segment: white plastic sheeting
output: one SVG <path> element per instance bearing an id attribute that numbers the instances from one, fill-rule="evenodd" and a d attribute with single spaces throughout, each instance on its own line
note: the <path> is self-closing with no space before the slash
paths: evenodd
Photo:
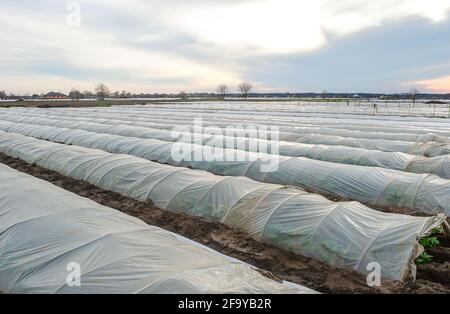
<path id="1" fill-rule="evenodd" d="M 136 110 L 141 110 L 141 112 L 158 111 L 169 111 L 188 114 L 193 113 L 234 116 L 235 117 L 242 116 L 288 120 L 297 122 L 301 120 L 312 119 L 317 119 L 330 121 L 336 118 L 343 120 L 355 121 L 373 124 L 373 121 L 395 121 L 395 123 L 411 125 L 420 125 L 424 122 L 428 127 L 441 124 L 449 124 L 448 116 L 439 118 L 433 117 L 432 119 L 428 117 L 387 115 L 383 116 L 379 116 L 373 115 L 373 111 L 367 114 L 343 112 L 343 113 L 304 112 L 296 110 L 296 108 L 292 108 L 285 110 L 286 106 L 272 106 L 272 108 L 265 108 L 265 103 L 250 102 L 241 103 L 240 108 L 232 107 L 233 103 L 229 102 L 220 104 L 214 108 L 203 106 L 203 108 L 196 107 L 192 102 L 187 102 L 183 103 L 171 103 L 159 104 L 135 105 L 131 107 L 127 105 L 110 107 L 112 108 L 126 111 L 131 109 Z M 201 106 L 207 103 L 201 101 Z M 215 105 L 219 102 L 209 102 Z M 273 102 L 266 103 L 270 106 Z"/>
<path id="2" fill-rule="evenodd" d="M 244 177 L 221 177 L 207 172 L 163 165 L 132 156 L 111 154 L 104 151 L 53 143 L 26 137 L 20 134 L 0 132 L 0 152 L 60 173 L 142 201 L 151 201 L 157 206 L 166 210 L 200 216 L 211 221 L 221 222 L 234 228 L 243 230 L 256 239 L 327 263 L 334 266 L 351 268 L 367 274 L 367 264 L 375 262 L 380 264 L 383 277 L 402 281 L 410 274 L 415 275 L 414 259 L 423 251 L 417 240 L 427 235 L 444 221 L 445 215 L 429 217 L 416 217 L 378 212 L 356 202 L 334 203 L 321 196 L 296 189 L 256 182 Z"/>
<path id="3" fill-rule="evenodd" d="M 450 179 L 450 155 L 439 156 L 430 158 L 398 152 L 384 152 L 377 150 L 370 150 L 352 147 L 314 144 L 306 144 L 298 143 L 292 144 L 283 142 L 280 148 L 281 155 L 297 157 L 303 157 L 331 162 L 374 167 L 379 167 L 416 173 L 426 173 L 435 174 L 443 178 Z M 23 113 L 28 116 L 58 120 L 66 120 L 105 123 L 113 125 L 121 125 L 121 124 L 170 130 L 174 128 L 175 124 L 165 124 L 155 121 L 162 121 L 156 118 L 143 118 L 138 115 L 132 115 L 128 118 L 122 116 L 112 115 L 102 111 L 101 114 L 102 119 L 85 117 L 73 114 L 74 109 L 56 112 L 64 115 L 52 115 L 56 110 L 49 111 L 49 115 L 36 113 L 31 112 L 41 112 L 29 109 Z M 226 128 L 230 122 L 222 122 L 218 123 L 201 121 L 204 126 L 215 125 L 220 128 Z M 175 120 L 178 124 L 185 125 L 193 132 L 197 131 L 191 126 L 191 122 L 183 120 Z M 214 132 L 214 130 L 208 127 L 207 132 Z M 245 124 L 244 127 L 252 126 L 250 124 Z M 79 114 L 82 109 L 76 109 Z M 98 115 L 95 111 L 90 114 Z M 170 119 L 164 118 L 165 123 Z M 425 152 L 425 154 L 430 154 L 430 152 Z M 440 153 L 445 153 L 445 150 Z"/>
<path id="4" fill-rule="evenodd" d="M 212 250 L 177 235 L 146 224 L 139 220 L 59 188 L 49 183 L 19 172 L 0 164 L 0 245 L 0 292 L 11 293 L 171 293 L 314 293 L 311 289 L 288 283 L 278 283 L 262 276 L 250 266 L 238 261 L 224 256 Z M 80 286 L 70 287 L 67 283 L 67 278 L 74 279 L 69 276 L 75 263 L 80 266 Z"/>
<path id="5" fill-rule="evenodd" d="M 446 143 L 450 142 L 450 138 L 430 132 L 425 134 L 409 133 L 405 130 L 399 131 L 395 133 L 389 132 L 376 131 L 350 130 L 320 126 L 314 126 L 310 125 L 304 126 L 278 126 L 271 123 L 270 124 L 277 127 L 279 140 L 286 141 L 301 142 L 304 135 L 316 134 L 355 138 L 393 140 L 413 142 L 437 142 Z M 191 132 L 195 132 L 192 121 L 180 120 L 172 120 L 165 117 L 163 122 L 157 117 L 150 118 L 134 117 L 128 118 L 118 114 L 102 112 L 100 118 L 105 119 L 108 124 L 128 124 L 139 126 L 171 130 L 177 125 L 185 125 Z M 91 117 L 93 112 L 77 110 L 78 111 L 69 110 L 61 112 L 59 111 L 49 111 L 45 114 L 37 112 L 33 110 L 28 110 L 21 113 L 21 115 L 32 116 L 53 119 L 61 119 L 79 121 L 95 122 L 95 118 Z M 210 132 L 214 132 L 215 128 L 219 132 L 226 128 L 231 129 L 232 124 L 228 121 L 226 122 L 210 120 L 202 118 L 202 123 Z M 241 124 L 234 121 L 235 129 L 241 129 L 256 125 L 246 122 Z M 260 125 L 265 122 L 260 121 L 256 121 Z M 191 119 L 191 117 L 187 116 L 185 118 Z"/>
<path id="6" fill-rule="evenodd" d="M 164 123 L 189 124 L 196 118 L 201 118 L 206 122 L 219 126 L 223 123 L 227 126 L 235 124 L 249 125 L 260 124 L 270 126 L 279 126 L 281 131 L 292 132 L 298 126 L 317 127 L 324 127 L 329 129 L 363 131 L 379 133 L 397 133 L 401 136 L 406 133 L 410 135 L 417 134 L 421 135 L 434 134 L 446 138 L 450 138 L 450 119 L 423 119 L 416 121 L 412 118 L 401 118 L 385 117 L 381 120 L 371 116 L 328 116 L 310 117 L 306 116 L 296 117 L 294 111 L 292 116 L 281 116 L 271 113 L 244 111 L 204 110 L 193 110 L 185 108 L 171 109 L 166 106 L 150 105 L 152 106 L 128 106 L 122 107 L 118 106 L 98 108 L 53 108 L 49 109 L 39 108 L 16 108 L 7 110 L 25 114 L 54 114 L 72 116 L 88 116 L 113 115 L 118 119 L 129 118 L 152 119 L 156 122 L 161 122 L 161 118 L 164 117 Z"/>
<path id="7" fill-rule="evenodd" d="M 164 121 L 170 121 L 187 122 L 200 117 L 207 121 L 213 121 L 218 124 L 224 121 L 227 125 L 239 123 L 244 124 L 248 123 L 270 125 L 276 125 L 282 127 L 296 127 L 300 125 L 311 126 L 324 126 L 328 128 L 390 133 L 435 134 L 450 137 L 450 119 L 401 117 L 382 117 L 358 115 L 299 115 L 294 111 L 277 115 L 277 112 L 247 110 L 251 103 L 246 103 L 242 110 L 231 111 L 227 110 L 197 110 L 188 104 L 174 107 L 169 104 L 161 106 L 155 104 L 144 106 L 120 106 L 88 108 L 51 108 L 47 109 L 41 108 L 13 108 L 4 110 L 22 113 L 40 113 L 70 115 L 89 113 L 87 116 L 103 114 L 114 114 L 119 118 L 125 117 L 142 118 L 159 118 L 164 117 Z"/>
<path id="8" fill-rule="evenodd" d="M 218 135 L 201 133 L 177 132 L 182 139 L 173 137 L 173 133 L 168 130 L 158 129 L 121 124 L 119 125 L 109 124 L 109 122 L 102 119 L 97 120 L 98 123 L 80 121 L 79 122 L 61 119 L 51 119 L 45 118 L 23 117 L 13 114 L 2 114 L 0 119 L 13 122 L 55 126 L 104 133 L 146 138 L 151 138 L 170 141 L 183 140 L 187 139 L 191 143 L 194 133 L 201 140 L 203 145 L 212 145 L 217 146 L 220 142 L 222 147 L 232 148 L 224 145 L 225 143 L 243 141 L 257 143 L 256 147 L 261 146 L 271 145 L 270 141 L 251 138 Z M 434 157 L 444 155 L 450 153 L 450 144 L 431 142 L 421 143 L 411 142 L 382 140 L 345 138 L 337 136 L 330 136 L 314 134 L 303 136 L 301 142 L 308 144 L 322 144 L 334 146 L 345 146 L 361 148 L 368 150 L 379 150 L 389 152 L 403 152 L 414 155 L 422 155 Z M 295 147 L 296 142 L 275 142 L 276 145 L 290 145 Z M 280 147 L 280 154 L 284 154 L 282 152 Z"/>
<path id="9" fill-rule="evenodd" d="M 307 144 L 288 142 L 271 142 L 260 140 L 239 138 L 241 143 L 245 142 L 244 148 L 236 145 L 235 148 L 243 148 L 248 151 L 256 152 L 255 148 L 268 146 L 271 147 L 275 143 L 278 148 L 278 154 L 293 157 L 303 157 L 337 163 L 358 165 L 362 166 L 379 167 L 416 173 L 426 173 L 435 174 L 443 178 L 450 178 L 450 155 L 439 156 L 430 158 L 397 152 L 386 152 L 341 146 L 336 146 Z M 135 126 L 113 125 L 113 121 L 106 119 L 97 119 L 97 121 L 104 123 L 111 123 L 111 126 L 105 127 L 98 123 L 79 123 L 75 124 L 64 119 L 54 119 L 22 117 L 14 116 L 1 116 L 0 119 L 7 121 L 20 122 L 41 125 L 57 126 L 67 128 L 75 128 L 88 131 L 111 134 L 117 134 L 127 136 L 147 138 L 154 138 L 166 141 L 174 141 L 174 137 L 168 131 L 145 128 L 137 130 L 141 132 L 133 132 L 132 129 L 139 126 L 139 121 L 134 122 Z M 218 142 L 223 141 L 222 137 L 214 136 L 204 137 L 203 144 L 209 146 L 216 146 Z M 184 138 L 180 139 L 182 141 L 189 137 L 185 134 Z M 257 143 L 257 145 L 250 145 L 250 143 Z"/>
<path id="10" fill-rule="evenodd" d="M 270 98 L 270 99 L 254 98 L 244 101 L 234 98 L 233 101 L 207 101 L 199 100 L 196 102 L 192 100 L 185 102 L 166 102 L 159 105 L 152 102 L 151 106 L 163 109 L 169 108 L 180 110 L 224 111 L 234 111 L 246 113 L 260 114 L 264 114 L 268 115 L 272 114 L 281 116 L 291 114 L 297 116 L 318 114 L 331 116 L 345 114 L 349 115 L 380 116 L 384 116 L 443 117 L 447 118 L 450 117 L 450 109 L 449 104 L 426 104 L 422 102 L 416 102 L 414 105 L 411 100 L 407 101 L 389 101 L 377 99 L 350 99 L 347 101 L 332 100 L 328 101 L 321 101 L 300 99 L 296 100 Z M 142 103 L 146 101 L 142 99 L 135 101 Z"/>
<path id="11" fill-rule="evenodd" d="M 361 166 L 379 167 L 416 173 L 424 173 L 435 174 L 443 178 L 450 179 L 450 155 L 439 156 L 430 158 L 397 152 L 386 152 L 341 146 L 335 146 L 280 142 L 280 154 L 295 157 L 303 157 L 337 163 L 360 165 Z M 26 116 L 32 116 L 57 120 L 94 121 L 116 125 L 122 124 L 124 120 L 99 119 L 93 118 L 69 117 L 53 115 L 46 116 L 45 114 L 31 114 L 27 112 Z M 149 120 L 138 116 L 132 118 L 136 120 L 130 123 L 135 126 L 155 126 L 164 124 L 141 122 Z M 108 114 L 102 114 L 105 118 L 109 117 Z M 161 139 L 168 140 L 168 137 Z"/>
<path id="12" fill-rule="evenodd" d="M 212 153 L 220 158 L 207 160 L 210 148 L 204 146 L 187 144 L 180 147 L 177 143 L 154 140 L 95 133 L 79 130 L 33 125 L 22 124 L 0 121 L 0 130 L 10 132 L 61 143 L 99 149 L 116 154 L 127 154 L 162 163 L 196 169 L 206 170 L 215 174 L 235 176 L 245 176 L 257 181 L 286 185 L 298 186 L 316 193 L 331 195 L 359 201 L 370 206 L 388 208 L 401 208 L 433 214 L 444 213 L 450 216 L 450 181 L 432 175 L 416 174 L 378 168 L 347 165 L 339 165 L 332 163 L 304 158 L 273 156 L 275 155 L 260 155 L 253 153 L 242 153 L 236 161 L 237 151 L 216 149 Z M 272 168 L 272 172 L 267 172 L 265 168 Z"/>
<path id="13" fill-rule="evenodd" d="M 108 120 L 102 119 L 97 119 L 97 123 L 80 121 L 79 122 L 61 119 L 55 119 L 27 117 L 23 117 L 13 114 L 5 114 L 0 116 L 0 120 L 22 123 L 27 123 L 41 125 L 46 125 L 83 130 L 88 131 L 146 138 L 151 138 L 168 141 L 187 140 L 191 142 L 194 135 L 201 139 L 201 144 L 211 146 L 216 146 L 221 143 L 222 147 L 233 148 L 225 145 L 225 143 L 241 141 L 248 143 L 244 146 L 250 150 L 251 146 L 256 147 L 261 146 L 263 147 L 277 145 L 280 154 L 297 157 L 301 156 L 306 157 L 310 156 L 294 155 L 293 150 L 304 151 L 306 147 L 311 148 L 311 145 L 305 146 L 299 143 L 292 142 L 276 141 L 270 141 L 259 139 L 240 137 L 234 137 L 210 134 L 183 132 L 177 132 L 181 138 L 174 137 L 172 132 L 168 130 L 149 128 L 122 124 L 118 125 L 110 124 Z M 403 152 L 404 149 L 413 155 L 440 156 L 450 153 L 450 145 L 443 143 L 416 143 L 394 141 L 376 140 L 367 140 L 377 145 L 383 142 L 388 143 L 393 152 Z M 364 148 L 365 151 L 370 150 L 383 150 L 373 147 L 368 149 Z M 323 135 L 312 135 L 311 138 L 319 137 L 323 137 Z M 432 164 L 438 167 L 441 160 Z M 340 138 L 345 142 L 353 140 L 350 139 Z M 336 142 L 327 146 L 339 146 Z M 258 145 L 248 145 L 249 142 Z M 344 142 L 341 146 L 347 146 Z M 239 148 L 236 144 L 234 148 Z M 389 161 L 383 161 L 389 164 Z M 406 144 L 407 148 L 402 144 Z M 393 148 L 396 146 L 397 150 Z"/>

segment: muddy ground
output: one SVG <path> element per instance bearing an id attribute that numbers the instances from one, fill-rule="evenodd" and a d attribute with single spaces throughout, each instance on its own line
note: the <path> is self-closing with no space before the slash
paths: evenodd
<path id="1" fill-rule="evenodd" d="M 433 263 L 419 266 L 417 280 L 403 283 L 388 281 L 384 281 L 381 287 L 371 288 L 367 286 L 365 276 L 350 270 L 337 269 L 312 259 L 290 253 L 280 249 L 255 241 L 245 234 L 221 224 L 208 222 L 202 219 L 185 215 L 172 213 L 158 209 L 150 203 L 143 203 L 99 188 L 90 184 L 72 179 L 34 165 L 30 165 L 20 160 L 0 154 L 0 162 L 11 167 L 52 183 L 60 187 L 104 205 L 141 219 L 147 223 L 174 232 L 210 247 L 224 254 L 246 262 L 259 268 L 263 274 L 276 280 L 286 280 L 307 286 L 321 292 L 337 294 L 348 293 L 366 294 L 371 293 L 450 293 L 450 241 L 441 237 L 441 247 L 429 250 L 429 254 L 434 256 Z"/>

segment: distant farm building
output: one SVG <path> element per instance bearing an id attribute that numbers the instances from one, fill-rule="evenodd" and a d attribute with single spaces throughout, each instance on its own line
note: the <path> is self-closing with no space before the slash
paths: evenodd
<path id="1" fill-rule="evenodd" d="M 46 99 L 66 99 L 69 97 L 66 95 L 61 93 L 55 92 L 50 92 L 46 94 L 41 98 Z"/>

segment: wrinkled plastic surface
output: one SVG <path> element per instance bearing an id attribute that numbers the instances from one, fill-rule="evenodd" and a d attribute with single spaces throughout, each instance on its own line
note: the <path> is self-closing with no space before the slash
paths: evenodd
<path id="1" fill-rule="evenodd" d="M 336 135 L 312 134 L 301 135 L 286 133 L 284 143 L 292 143 L 317 144 L 333 146 L 344 146 L 364 149 L 369 150 L 378 150 L 386 152 L 400 152 L 415 155 L 423 155 L 429 157 L 433 157 L 450 154 L 450 144 L 446 143 L 432 142 L 411 142 L 403 140 L 391 140 L 381 139 L 345 137 Z M 169 130 L 145 127 L 138 127 L 132 122 L 128 125 L 124 123 L 119 125 L 113 125 L 110 121 L 102 119 L 94 120 L 96 122 L 78 122 L 70 120 L 59 119 L 55 120 L 44 118 L 23 117 L 6 113 L 1 115 L 1 118 L 8 121 L 24 123 L 31 123 L 45 125 L 53 125 L 63 127 L 70 127 L 83 129 L 90 128 L 89 131 L 94 131 L 93 127 L 98 131 L 115 127 L 121 127 L 120 135 L 149 138 L 151 136 L 158 139 L 176 141 Z M 201 134 L 202 144 L 209 142 L 225 142 L 230 136 L 214 136 L 210 134 Z M 190 137 L 192 133 L 186 134 L 181 131 L 179 136 Z M 339 131 L 333 131 L 329 134 L 335 134 Z M 280 134 L 281 140 L 283 140 L 282 134 Z M 258 140 L 258 142 L 264 142 L 264 140 Z M 56 120 L 58 124 L 53 124 Z M 187 129 L 185 133 L 190 132 Z"/>
<path id="2" fill-rule="evenodd" d="M 208 172 L 164 165 L 128 155 L 115 155 L 103 151 L 43 141 L 13 133 L 0 132 L 0 152 L 60 173 L 142 201 L 151 201 L 157 206 L 166 210 L 200 216 L 211 221 L 221 222 L 249 233 L 255 239 L 341 267 L 351 268 L 367 274 L 367 264 L 374 262 L 380 263 L 383 277 L 402 281 L 409 275 L 415 275 L 413 261 L 422 250 L 417 241 L 443 222 L 444 215 L 429 217 L 416 217 L 378 212 L 356 202 L 335 203 L 319 195 L 281 186 L 256 182 L 244 177 L 226 177 L 214 175 Z"/>
<path id="3" fill-rule="evenodd" d="M 450 214 L 450 181 L 439 178 L 433 175 L 417 174 L 371 167 L 365 167 L 332 163 L 304 158 L 285 157 L 270 155 L 258 155 L 254 153 L 246 153 L 242 155 L 240 161 L 233 161 L 227 158 L 207 161 L 204 157 L 198 160 L 193 157 L 198 156 L 206 156 L 208 147 L 197 145 L 185 145 L 181 147 L 183 159 L 175 159 L 174 154 L 179 145 L 172 142 L 95 133 L 86 131 L 45 126 L 21 124 L 0 121 L 0 130 L 17 133 L 41 139 L 67 144 L 99 149 L 116 154 L 127 154 L 166 164 L 204 170 L 217 174 L 232 176 L 245 176 L 257 181 L 301 187 L 316 193 L 336 196 L 359 201 L 370 206 L 389 208 L 401 208 L 433 214 L 443 213 Z M 215 153 L 219 156 L 235 156 L 236 151 L 216 149 Z M 267 173 L 268 167 L 271 160 L 273 164 L 272 171 Z"/>
<path id="4" fill-rule="evenodd" d="M 450 155 L 444 155 L 431 158 L 398 152 L 387 152 L 354 147 L 314 144 L 307 144 L 283 141 L 277 142 L 261 140 L 239 138 L 246 145 L 234 147 L 250 151 L 257 152 L 259 147 L 272 146 L 277 145 L 279 154 L 294 157 L 303 157 L 337 163 L 352 164 L 364 166 L 379 167 L 416 173 L 426 173 L 435 174 L 443 178 L 450 179 Z M 143 118 L 135 117 L 136 121 L 128 122 L 129 126 L 122 120 L 87 118 L 80 120 L 75 117 L 68 118 L 63 116 L 49 116 L 53 119 L 45 118 L 45 114 L 36 117 L 1 114 L 0 110 L 0 119 L 13 122 L 40 125 L 56 126 L 66 128 L 74 128 L 89 131 L 127 136 L 146 138 L 153 138 L 166 141 L 175 141 L 176 139 L 169 130 L 161 129 L 155 129 L 144 127 L 148 122 L 138 122 Z M 213 136 L 202 136 L 202 145 L 215 146 L 219 143 L 223 143 L 229 137 Z M 428 144 L 424 147 L 432 147 L 422 153 L 435 155 L 446 154 L 445 144 Z M 179 141 L 192 142 L 192 136 L 184 132 L 178 132 L 182 136 Z M 83 121 L 97 121 L 97 123 Z M 101 116 L 108 116 L 106 113 Z M 420 146 L 420 143 L 415 143 Z"/>
<path id="5" fill-rule="evenodd" d="M 171 129 L 174 124 L 178 125 L 182 124 L 188 126 L 192 124 L 194 119 L 201 117 L 203 126 L 224 128 L 233 124 L 243 127 L 258 125 L 275 126 L 279 127 L 279 131 L 289 137 L 304 134 L 338 135 L 344 137 L 409 141 L 414 142 L 424 142 L 433 141 L 446 143 L 450 142 L 450 131 L 439 128 L 405 126 L 401 127 L 387 126 L 382 124 L 364 125 L 354 121 L 345 124 L 337 123 L 342 120 L 349 121 L 349 119 L 332 120 L 328 122 L 302 118 L 294 121 L 278 119 L 269 114 L 270 118 L 250 115 L 245 112 L 241 113 L 237 111 L 225 115 L 220 111 L 204 111 L 180 109 L 173 110 L 169 108 L 153 106 L 129 106 L 123 107 L 116 106 L 107 108 L 56 108 L 46 109 L 22 108 L 13 110 L 22 114 L 44 117 L 44 113 L 49 119 L 53 115 L 60 118 L 75 119 L 88 119 L 93 116 L 99 118 L 106 118 L 111 121 L 121 121 L 125 124 L 131 120 L 139 124 L 146 121 L 147 125 L 140 125 L 154 128 Z"/>
<path id="6" fill-rule="evenodd" d="M 251 267 L 177 235 L 146 224 L 139 220 L 66 191 L 46 182 L 13 170 L 0 164 L 0 245 L 0 292 L 9 293 L 211 293 L 315 293 L 310 289 L 289 283 L 278 283 L 262 276 Z M 81 286 L 70 287 L 66 282 L 71 270 L 71 263 L 76 263 L 80 266 L 81 276 Z"/>

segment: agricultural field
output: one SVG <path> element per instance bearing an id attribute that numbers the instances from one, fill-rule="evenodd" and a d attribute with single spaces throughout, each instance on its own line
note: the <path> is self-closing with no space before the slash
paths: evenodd
<path id="1" fill-rule="evenodd" d="M 187 102 L 180 101 L 171 105 L 163 103 L 162 107 L 182 110 L 189 106 L 189 110 L 202 110 L 227 112 L 227 110 L 238 111 L 244 114 L 247 112 L 253 113 L 264 112 L 265 115 L 300 116 L 304 114 L 316 114 L 326 116 L 338 114 L 352 115 L 389 116 L 401 116 L 406 117 L 410 116 L 423 117 L 450 118 L 450 102 L 447 100 L 431 100 L 423 99 L 413 102 L 410 100 L 393 100 L 348 98 L 336 99 L 332 98 L 328 99 L 304 99 L 306 98 L 292 99 L 286 98 L 277 100 L 263 99 L 257 102 L 250 103 L 237 99 L 230 98 L 226 101 L 218 102 L 193 101 Z"/>
<path id="2" fill-rule="evenodd" d="M 402 102 L 347 101 L 312 104 L 308 101 L 202 101 L 185 102 L 177 101 L 135 105 L 19 107 L 0 108 L 0 218 L 0 242 L 10 239 L 0 254 L 0 291 L 7 293 L 94 293 L 98 292 L 127 293 L 450 293 L 450 167 L 450 111 L 448 105 Z M 72 261 L 81 265 L 83 285 L 75 290 L 66 282 L 66 265 Z"/>

